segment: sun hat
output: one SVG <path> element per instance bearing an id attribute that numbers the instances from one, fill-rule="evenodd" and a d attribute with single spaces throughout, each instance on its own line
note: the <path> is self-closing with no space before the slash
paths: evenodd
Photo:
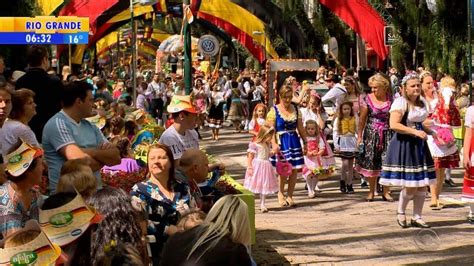
<path id="1" fill-rule="evenodd" d="M 96 116 L 86 118 L 86 120 L 87 120 L 96 126 L 100 129 L 102 130 L 106 124 L 106 117 L 104 117 L 99 114 L 95 115 Z"/>
<path id="2" fill-rule="evenodd" d="M 190 96 L 174 95 L 171 100 L 169 106 L 168 104 L 167 111 L 170 113 L 177 113 L 183 111 L 185 111 L 191 113 L 197 113 L 196 109 L 195 108 L 192 103 L 191 98 Z"/>
<path id="3" fill-rule="evenodd" d="M 18 70 L 17 70 L 13 72 L 12 75 L 12 81 L 15 82 L 24 75 L 26 74 L 25 72 Z"/>
<path id="4" fill-rule="evenodd" d="M 43 155 L 43 150 L 39 148 L 31 146 L 31 145 L 21 140 L 21 145 L 14 151 L 10 153 L 5 156 L 6 164 L 6 170 L 11 176 L 16 177 L 21 175 L 27 171 L 34 159 L 39 157 Z"/>
<path id="5" fill-rule="evenodd" d="M 26 222 L 25 227 L 13 233 L 1 241 L 0 246 L 0 265 L 12 265 L 16 266 L 23 265 L 55 265 L 64 259 L 61 255 L 62 251 L 59 245 L 53 243 L 41 229 L 41 228 L 36 220 L 30 220 Z M 19 246 L 4 248 L 6 242 L 19 234 L 20 234 L 26 231 L 38 231 L 39 235 L 31 241 Z"/>
<path id="6" fill-rule="evenodd" d="M 62 247 L 71 243 L 80 237 L 89 227 L 92 224 L 100 222 L 101 217 L 97 214 L 95 210 L 87 205 L 79 193 L 77 193 L 76 197 L 71 201 L 62 206 L 53 209 L 45 210 L 40 209 L 39 216 L 39 222 L 42 229 L 51 240 L 52 242 L 57 244 Z"/>

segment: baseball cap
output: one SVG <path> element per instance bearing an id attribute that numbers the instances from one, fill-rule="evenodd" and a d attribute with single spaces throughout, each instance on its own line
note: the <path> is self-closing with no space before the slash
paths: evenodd
<path id="1" fill-rule="evenodd" d="M 191 97 L 189 96 L 174 95 L 171 100 L 169 106 L 168 104 L 167 111 L 170 113 L 177 113 L 183 111 L 185 111 L 191 113 L 197 113 L 197 111 L 193 105 L 191 99 Z"/>
<path id="2" fill-rule="evenodd" d="M 31 145 L 21 140 L 21 145 L 14 151 L 10 153 L 5 156 L 6 164 L 6 170 L 12 177 L 17 177 L 21 175 L 27 171 L 34 159 L 39 157 L 43 155 L 43 150 L 39 148 L 31 146 Z"/>

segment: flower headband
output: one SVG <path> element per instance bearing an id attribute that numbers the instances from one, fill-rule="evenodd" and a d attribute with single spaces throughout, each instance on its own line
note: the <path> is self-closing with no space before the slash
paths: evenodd
<path id="1" fill-rule="evenodd" d="M 408 81 L 409 80 L 415 79 L 419 80 L 420 79 L 418 75 L 415 73 L 412 73 L 408 74 L 402 79 L 401 84 L 402 86 L 406 86 L 406 84 Z"/>

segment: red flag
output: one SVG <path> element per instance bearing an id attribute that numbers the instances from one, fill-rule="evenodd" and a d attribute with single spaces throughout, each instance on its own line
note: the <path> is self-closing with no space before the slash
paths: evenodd
<path id="1" fill-rule="evenodd" d="M 93 1 L 75 0 L 71 0 L 61 9 L 59 15 L 62 16 L 72 16 L 89 17 L 89 21 L 91 30 L 95 33 L 97 27 L 96 23 L 99 16 L 106 11 L 119 2 L 119 0 L 102 0 L 98 1 L 98 0 Z"/>
<path id="2" fill-rule="evenodd" d="M 388 53 L 388 49 L 384 44 L 384 28 L 385 24 L 382 18 L 374 8 L 369 4 L 367 0 L 320 0 L 320 3 L 324 5 L 338 16 L 367 42 L 374 50 L 380 58 L 385 59 Z"/>

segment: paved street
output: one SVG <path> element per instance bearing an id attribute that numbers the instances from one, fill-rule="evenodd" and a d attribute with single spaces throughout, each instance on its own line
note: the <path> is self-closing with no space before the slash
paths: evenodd
<path id="1" fill-rule="evenodd" d="M 355 186 L 356 193 L 352 195 L 342 195 L 338 189 L 338 176 L 334 176 L 330 180 L 322 182 L 319 186 L 324 190 L 314 199 L 308 199 L 304 186 L 304 181 L 300 177 L 295 194 L 295 200 L 298 204 L 298 208 L 278 208 L 276 194 L 270 197 L 267 204 L 270 211 L 264 214 L 256 212 L 257 243 L 253 248 L 253 255 L 259 265 L 312 265 L 316 264 L 329 265 L 376 265 L 384 264 L 389 265 L 402 264 L 459 265 L 474 264 L 474 225 L 470 225 L 465 222 L 467 208 L 454 204 L 440 211 L 434 211 L 428 208 L 429 198 L 425 204 L 424 219 L 432 225 L 432 229 L 422 230 L 413 228 L 401 229 L 396 222 L 397 202 L 389 203 L 382 201 L 380 196 L 376 202 L 368 203 L 364 201 L 368 190 Z M 242 182 L 245 170 L 245 159 L 249 136 L 245 134 L 235 134 L 231 129 L 224 129 L 219 142 L 210 141 L 210 132 L 202 131 L 203 138 L 202 145 L 210 154 L 217 155 L 220 160 L 227 165 L 227 169 L 234 178 Z M 462 169 L 454 171 L 457 188 L 446 188 L 442 195 L 459 200 L 462 184 Z M 407 212 L 408 220 L 412 211 L 412 203 L 410 203 Z M 397 201 L 399 189 L 394 189 L 393 196 Z"/>

